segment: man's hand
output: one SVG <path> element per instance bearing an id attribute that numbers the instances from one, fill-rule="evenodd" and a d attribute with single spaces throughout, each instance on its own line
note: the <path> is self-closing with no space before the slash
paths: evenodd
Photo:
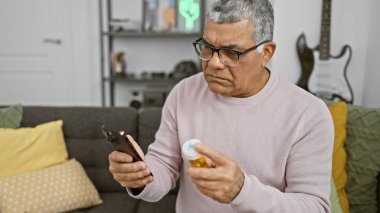
<path id="1" fill-rule="evenodd" d="M 196 168 L 190 167 L 187 172 L 190 177 L 192 181 L 200 192 L 209 197 L 213 199 L 222 203 L 230 203 L 239 193 L 244 183 L 244 175 L 243 173 L 235 161 L 224 156 L 220 153 L 204 144 L 198 144 L 194 147 L 199 153 L 204 155 L 212 161 L 212 168 Z"/>
<path id="2" fill-rule="evenodd" d="M 142 161 L 132 163 L 132 157 L 125 153 L 114 151 L 109 156 L 109 171 L 113 174 L 113 178 L 118 182 L 124 187 L 133 188 L 140 188 L 144 187 L 148 184 L 153 181 L 153 176 L 148 174 L 150 174 L 150 170 L 144 162 Z"/>

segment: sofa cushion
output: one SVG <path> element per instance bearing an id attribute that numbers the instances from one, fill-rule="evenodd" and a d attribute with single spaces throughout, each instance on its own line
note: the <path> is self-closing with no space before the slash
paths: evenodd
<path id="1" fill-rule="evenodd" d="M 380 173 L 378 174 L 377 183 L 377 205 L 378 213 L 380 213 Z"/>
<path id="2" fill-rule="evenodd" d="M 16 129 L 4 128 L 6 129 L 0 128 L 0 137 L 1 135 L 0 146 L 2 152 L 0 156 L 0 176 L 11 176 L 59 164 L 68 160 L 68 155 L 62 130 L 63 120 L 59 120 L 38 125 L 33 128 L 22 128 Z"/>
<path id="3" fill-rule="evenodd" d="M 140 201 L 137 208 L 136 213 L 143 213 L 160 212 L 171 213 L 175 213 L 176 195 L 172 194 L 169 194 L 165 196 L 158 202 L 148 202 L 141 200 Z"/>
<path id="4" fill-rule="evenodd" d="M 347 143 L 346 141 L 347 159 L 348 181 L 346 189 L 349 198 L 350 208 L 350 212 L 355 213 L 360 213 L 364 212 L 369 213 L 376 213 L 377 206 L 376 201 L 377 176 L 380 170 L 380 109 L 372 109 L 356 106 L 348 105 L 349 114 L 347 128 Z"/>
<path id="5" fill-rule="evenodd" d="M 331 212 L 334 213 L 343 213 L 343 211 L 341 207 L 339 197 L 337 192 L 335 183 L 333 178 L 331 178 L 331 191 L 330 196 L 331 208 Z"/>
<path id="6" fill-rule="evenodd" d="M 9 177 L 0 178 L 0 212 L 63 212 L 79 208 L 87 207 L 101 203 L 98 193 L 81 166 L 75 159 L 70 160 L 70 161 L 44 169 Z"/>
<path id="7" fill-rule="evenodd" d="M 136 141 L 138 142 L 144 153 L 146 153 L 149 145 L 155 140 L 155 135 L 160 125 L 161 119 L 161 114 L 162 108 L 146 108 L 139 113 L 138 122 L 138 137 Z"/>
<path id="8" fill-rule="evenodd" d="M 15 105 L 4 108 L 1 108 L 0 111 L 0 128 L 17 128 L 21 125 L 20 124 L 22 117 L 22 106 L 20 105 Z"/>
<path id="9" fill-rule="evenodd" d="M 113 148 L 100 132 L 100 128 L 102 124 L 106 124 L 114 129 L 123 130 L 127 132 L 133 136 L 137 136 L 137 112 L 134 108 L 120 107 L 109 108 L 93 107 L 42 107 L 24 106 L 23 119 L 21 123 L 22 126 L 32 126 L 39 123 L 58 119 L 62 119 L 65 124 L 63 128 L 67 148 L 70 158 L 76 158 L 84 167 L 87 174 L 100 193 L 105 192 L 119 192 L 126 191 L 113 179 L 109 169 L 108 156 L 113 150 Z"/>
<path id="10" fill-rule="evenodd" d="M 100 193 L 107 192 L 121 192 L 126 190 L 120 186 L 120 184 L 115 181 L 112 176 L 108 169 L 109 167 L 108 155 L 115 149 L 107 140 L 103 139 L 89 139 L 67 138 L 66 143 L 70 158 L 76 158 L 84 167 L 86 172 Z"/>
<path id="11" fill-rule="evenodd" d="M 139 200 L 132 198 L 126 193 L 121 192 L 118 192 L 114 193 L 101 193 L 100 195 L 103 202 L 101 205 L 95 206 L 89 208 L 72 211 L 69 213 L 78 213 L 82 212 L 95 213 L 135 213 L 139 202 Z"/>

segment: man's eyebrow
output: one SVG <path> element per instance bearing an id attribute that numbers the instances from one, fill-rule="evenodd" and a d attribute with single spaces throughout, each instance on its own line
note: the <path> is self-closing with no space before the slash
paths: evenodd
<path id="1" fill-rule="evenodd" d="M 222 47 L 219 48 L 234 49 L 238 47 L 236 44 L 235 44 L 231 44 L 227 45 L 223 45 Z M 202 38 L 202 41 L 206 44 L 212 46 L 214 46 L 208 42 L 207 41 L 205 38 Z"/>

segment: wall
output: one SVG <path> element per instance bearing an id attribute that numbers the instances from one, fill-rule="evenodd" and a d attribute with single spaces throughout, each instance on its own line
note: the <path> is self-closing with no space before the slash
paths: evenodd
<path id="1" fill-rule="evenodd" d="M 379 53 L 380 45 L 380 29 L 379 25 L 378 20 L 380 20 L 380 13 L 378 13 L 380 6 L 380 1 L 373 0 L 371 6 L 371 17 L 370 24 L 369 35 L 368 39 L 364 38 L 362 39 L 367 40 L 367 44 L 365 47 L 367 50 L 367 54 L 365 67 L 366 67 L 363 95 L 363 104 L 367 106 L 374 107 L 380 107 L 380 90 L 379 86 L 380 76 L 380 71 L 379 73 L 380 67 Z"/>

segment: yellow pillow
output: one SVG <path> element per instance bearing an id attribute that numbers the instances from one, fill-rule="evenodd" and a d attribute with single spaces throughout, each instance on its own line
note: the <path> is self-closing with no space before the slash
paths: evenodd
<path id="1" fill-rule="evenodd" d="M 336 188 L 341 206 L 344 213 L 349 213 L 349 205 L 347 196 L 345 191 L 345 187 L 347 183 L 346 157 L 346 152 L 345 148 L 346 136 L 347 111 L 346 102 L 339 102 L 328 106 L 328 107 L 332 116 L 334 124 L 334 129 L 335 134 L 334 143 L 332 164 L 332 174 L 334 181 L 336 185 Z"/>
<path id="2" fill-rule="evenodd" d="M 39 170 L 9 177 L 0 177 L 0 212 L 64 212 L 80 208 L 88 207 L 102 203 L 102 202 L 96 189 L 86 174 L 81 164 L 73 159 L 62 164 Z"/>
<path id="3" fill-rule="evenodd" d="M 61 120 L 41 124 L 33 128 L 22 128 L 16 129 L 4 128 L 0 128 L 0 145 L 1 149 L 0 154 L 0 177 L 11 176 L 59 164 L 67 161 L 68 155 L 62 130 L 63 121 Z"/>

